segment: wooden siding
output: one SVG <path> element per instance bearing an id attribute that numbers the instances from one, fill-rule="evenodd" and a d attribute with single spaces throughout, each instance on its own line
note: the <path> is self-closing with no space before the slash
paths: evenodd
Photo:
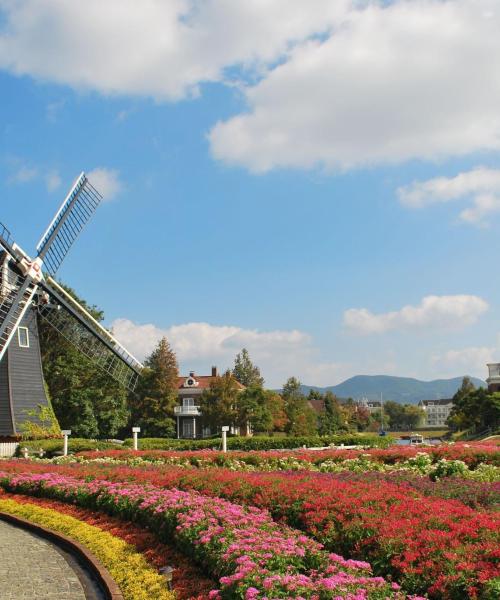
<path id="1" fill-rule="evenodd" d="M 0 436 L 8 436 L 13 434 L 13 421 L 11 411 L 11 407 L 9 387 L 8 351 L 0 363 Z"/>
<path id="2" fill-rule="evenodd" d="M 0 364 L 0 386 L 3 380 L 1 373 L 5 371 L 10 379 L 10 389 L 11 395 L 10 399 L 4 388 L 0 388 L 0 416 L 5 413 L 4 406 L 12 403 L 14 415 L 14 429 L 12 425 L 12 420 L 8 421 L 6 417 L 0 420 L 0 435 L 13 435 L 22 433 L 22 423 L 27 420 L 38 422 L 37 418 L 28 414 L 30 412 L 48 404 L 43 383 L 38 331 L 36 320 L 36 314 L 34 310 L 29 310 L 21 323 L 21 327 L 27 327 L 29 332 L 29 348 L 24 348 L 19 346 L 17 333 L 13 338 L 9 347 L 6 358 Z M 3 363 L 7 362 L 6 368 Z"/>

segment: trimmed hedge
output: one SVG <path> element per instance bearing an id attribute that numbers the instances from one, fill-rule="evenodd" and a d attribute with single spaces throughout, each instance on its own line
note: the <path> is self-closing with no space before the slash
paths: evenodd
<path id="1" fill-rule="evenodd" d="M 22 456 L 22 449 L 27 448 L 30 455 L 37 455 L 40 449 L 44 449 L 45 457 L 51 458 L 58 453 L 63 453 L 63 438 L 59 439 L 46 439 L 25 441 L 21 441 L 16 452 L 16 456 Z M 86 451 L 99 450 L 118 449 L 122 446 L 116 443 L 99 440 L 91 440 L 80 438 L 73 438 L 69 437 L 68 444 L 68 452 L 73 453 Z"/>
<path id="2" fill-rule="evenodd" d="M 241 451 L 284 449 L 299 449 L 303 447 L 324 447 L 332 444 L 337 445 L 343 444 L 347 446 L 356 445 L 362 446 L 386 448 L 394 443 L 394 439 L 390 436 L 379 436 L 375 434 L 339 434 L 324 437 L 316 436 L 288 437 L 231 437 L 227 439 L 227 446 L 229 450 L 243 450 Z M 139 438 L 139 449 L 144 450 L 186 450 L 221 449 L 221 438 L 215 438 L 196 440 L 180 440 L 164 438 Z M 133 443 L 131 439 L 126 439 L 123 448 L 131 448 Z"/>

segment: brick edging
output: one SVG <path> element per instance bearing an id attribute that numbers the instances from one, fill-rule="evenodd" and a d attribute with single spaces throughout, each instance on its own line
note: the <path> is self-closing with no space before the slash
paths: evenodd
<path id="1" fill-rule="evenodd" d="M 104 566 L 85 546 L 65 535 L 52 530 L 19 517 L 0 511 L 0 519 L 12 524 L 31 531 L 51 541 L 72 553 L 82 560 L 86 566 L 98 580 L 104 590 L 107 600 L 124 600 L 122 593 L 108 571 Z"/>

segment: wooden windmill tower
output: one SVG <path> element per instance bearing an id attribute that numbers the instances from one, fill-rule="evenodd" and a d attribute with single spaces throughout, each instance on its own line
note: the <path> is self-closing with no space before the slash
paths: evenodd
<path id="1" fill-rule="evenodd" d="M 20 435 L 23 422 L 37 420 L 33 415 L 40 406 L 47 406 L 48 402 L 44 388 L 37 322 L 37 316 L 41 317 L 84 354 L 111 376 L 130 390 L 134 389 L 143 367 L 127 350 L 52 278 L 55 274 L 76 238 L 99 205 L 102 198 L 83 173 L 78 178 L 37 246 L 37 256 L 33 260 L 15 243 L 9 231 L 0 222 L 0 437 L 10 437 Z"/>

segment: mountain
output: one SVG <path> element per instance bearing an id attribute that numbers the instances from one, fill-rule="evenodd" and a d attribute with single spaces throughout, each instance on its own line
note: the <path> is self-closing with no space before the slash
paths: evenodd
<path id="1" fill-rule="evenodd" d="M 311 388 L 322 392 L 331 391 L 339 398 L 351 398 L 355 399 L 366 398 L 370 400 L 379 400 L 381 393 L 384 400 L 393 400 L 398 402 L 415 404 L 422 400 L 445 398 L 451 398 L 461 385 L 463 377 L 458 377 L 450 379 L 442 379 L 430 381 L 423 381 L 411 378 L 381 375 L 375 376 L 357 375 L 337 385 L 322 388 L 314 386 L 303 385 L 302 390 L 306 395 Z M 471 378 L 476 387 L 486 387 L 485 382 L 476 378 Z"/>

